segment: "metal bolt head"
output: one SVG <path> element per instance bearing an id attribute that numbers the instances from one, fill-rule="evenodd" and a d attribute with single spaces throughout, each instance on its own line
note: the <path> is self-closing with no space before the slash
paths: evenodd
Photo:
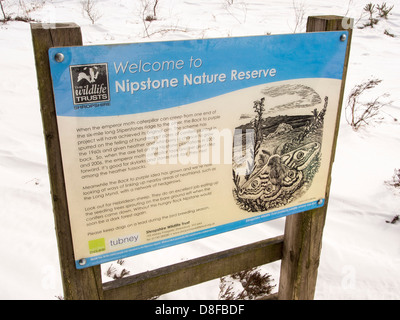
<path id="1" fill-rule="evenodd" d="M 54 58 L 56 58 L 54 59 L 58 62 L 62 62 L 64 59 L 64 55 L 61 53 L 56 53 Z"/>
<path id="2" fill-rule="evenodd" d="M 78 261 L 79 265 L 84 266 L 86 264 L 86 260 L 87 259 L 83 258 Z"/>
<path id="3" fill-rule="evenodd" d="M 340 41 L 344 42 L 347 38 L 347 35 L 346 34 L 342 34 L 340 37 Z"/>

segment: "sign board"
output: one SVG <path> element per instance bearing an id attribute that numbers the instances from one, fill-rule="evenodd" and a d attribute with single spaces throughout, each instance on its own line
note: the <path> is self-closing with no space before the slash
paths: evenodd
<path id="1" fill-rule="evenodd" d="M 50 48 L 49 54 L 76 266 L 82 268 L 198 239 L 322 206 L 324 202 L 346 46 L 345 32 L 333 32 L 178 41 L 92 46 Z"/>

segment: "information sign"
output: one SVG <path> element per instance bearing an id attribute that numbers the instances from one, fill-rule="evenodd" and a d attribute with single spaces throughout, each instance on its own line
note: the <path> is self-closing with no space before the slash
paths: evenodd
<path id="1" fill-rule="evenodd" d="M 324 201 L 347 42 L 343 32 L 333 32 L 126 44 L 51 48 L 49 54 L 76 266 L 82 268 L 198 239 L 322 206 Z"/>

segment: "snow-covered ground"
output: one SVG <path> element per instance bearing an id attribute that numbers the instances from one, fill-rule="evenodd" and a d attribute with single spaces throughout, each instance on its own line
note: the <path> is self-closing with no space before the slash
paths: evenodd
<path id="1" fill-rule="evenodd" d="M 17 0 L 5 0 L 3 5 L 6 12 L 14 17 L 28 14 L 31 18 L 44 22 L 75 22 L 81 26 L 84 44 L 97 44 L 185 39 L 304 32 L 306 16 L 331 14 L 352 16 L 357 23 L 354 30 L 345 99 L 354 86 L 372 77 L 384 80 L 368 94 L 372 99 L 389 92 L 392 103 L 382 109 L 379 122 L 372 122 L 356 132 L 347 123 L 343 111 L 332 178 L 331 191 L 315 299 L 400 299 L 400 223 L 386 223 L 399 214 L 399 192 L 384 183 L 392 180 L 394 169 L 400 167 L 400 123 L 393 118 L 400 118 L 400 64 L 398 57 L 400 50 L 400 4 L 387 0 L 387 5 L 395 5 L 388 19 L 381 19 L 375 27 L 358 28 L 367 22 L 368 15 L 363 12 L 363 7 L 371 1 L 351 0 L 328 1 L 256 0 L 229 1 L 225 0 L 160 0 L 157 9 L 157 20 L 145 24 L 143 18 L 149 13 L 142 10 L 142 4 L 151 1 L 107 0 L 95 1 L 98 18 L 93 25 L 83 12 L 80 0 L 61 1 L 57 0 L 25 1 L 25 12 Z M 29 23 L 11 21 L 0 24 L 0 98 L 0 299 L 54 299 L 62 294 L 62 288 L 52 210 L 32 45 Z M 248 228 L 126 260 L 124 266 L 131 274 L 205 254 L 284 233 L 284 218 Z M 161 299 L 218 299 L 218 279 L 195 287 L 164 295 Z M 279 262 L 262 267 L 278 282 L 279 276 Z M 296 22 L 296 13 L 304 13 L 304 19 Z M 117 269 L 122 267 L 114 263 L 112 267 Z M 385 30 L 395 36 L 384 35 Z M 103 267 L 104 272 L 109 268 L 109 264 Z"/>

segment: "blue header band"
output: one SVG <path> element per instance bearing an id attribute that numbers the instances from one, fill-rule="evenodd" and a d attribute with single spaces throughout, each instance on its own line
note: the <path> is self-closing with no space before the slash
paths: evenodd
<path id="1" fill-rule="evenodd" d="M 341 79 L 347 41 L 340 41 L 340 36 L 348 31 L 312 33 L 265 36 L 159 42 L 112 45 L 51 48 L 49 54 L 57 116 L 88 117 L 125 115 L 166 109 L 200 101 L 238 90 L 266 83 L 301 78 L 324 78 Z M 60 62 L 55 60 L 56 53 L 63 53 L 64 59 Z"/>

